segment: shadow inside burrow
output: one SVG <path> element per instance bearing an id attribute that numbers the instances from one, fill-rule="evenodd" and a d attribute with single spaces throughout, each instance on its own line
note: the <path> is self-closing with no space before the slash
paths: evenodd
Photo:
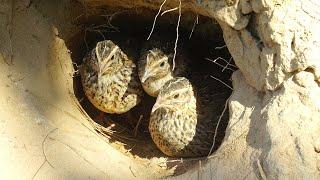
<path id="1" fill-rule="evenodd" d="M 66 44 L 72 53 L 72 59 L 76 69 L 82 62 L 83 57 L 95 46 L 98 41 L 109 39 L 116 43 L 128 56 L 136 62 L 139 60 L 141 50 L 152 28 L 153 17 L 156 12 L 149 10 L 131 10 L 126 9 L 109 19 L 110 17 L 103 16 L 99 13 L 80 18 L 75 22 L 80 30 L 71 37 L 67 38 Z M 178 53 L 185 53 L 184 56 L 191 59 L 190 67 L 193 72 L 202 74 L 207 77 L 211 76 L 217 78 L 205 78 L 211 85 L 215 92 L 223 94 L 213 99 L 217 104 L 213 110 L 216 111 L 215 115 L 215 119 L 219 119 L 231 90 L 217 80 L 218 79 L 231 86 L 230 77 L 233 71 L 217 64 L 212 61 L 219 57 L 224 60 L 220 64 L 228 63 L 233 64 L 231 57 L 227 49 L 223 47 L 224 43 L 221 30 L 217 24 L 209 18 L 200 16 L 198 23 L 192 31 L 196 15 L 190 12 L 184 14 L 179 32 Z M 133 155 L 142 158 L 166 157 L 154 144 L 148 131 L 148 121 L 152 106 L 156 99 L 145 94 L 141 103 L 128 112 L 120 115 L 106 114 L 105 112 L 101 117 L 101 112 L 94 107 L 86 97 L 82 89 L 80 76 L 74 76 L 74 92 L 80 103 L 83 108 L 93 120 L 105 127 L 115 126 L 111 129 L 115 132 L 111 136 L 110 143 L 115 143 L 120 142 L 124 146 L 125 150 Z M 174 43 L 176 36 L 176 26 L 177 14 L 166 15 L 157 22 L 150 40 L 154 37 L 163 37 L 164 41 L 170 41 L 171 44 Z M 188 168 L 186 164 L 193 165 L 195 160 L 178 161 L 179 158 L 168 158 L 167 168 L 176 167 L 175 174 L 177 175 L 186 172 Z M 217 132 L 216 143 L 213 152 L 217 149 L 223 140 L 226 127 L 228 123 L 228 109 L 223 116 Z M 212 132 L 214 132 L 217 123 L 212 125 Z"/>

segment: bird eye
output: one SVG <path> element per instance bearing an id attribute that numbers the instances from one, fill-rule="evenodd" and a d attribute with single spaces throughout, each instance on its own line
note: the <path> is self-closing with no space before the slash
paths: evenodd
<path id="1" fill-rule="evenodd" d="M 163 67 L 165 64 L 163 61 L 160 65 L 160 67 Z"/>
<path id="2" fill-rule="evenodd" d="M 177 95 L 174 95 L 174 99 L 175 99 L 179 98 L 179 94 L 175 94 Z"/>

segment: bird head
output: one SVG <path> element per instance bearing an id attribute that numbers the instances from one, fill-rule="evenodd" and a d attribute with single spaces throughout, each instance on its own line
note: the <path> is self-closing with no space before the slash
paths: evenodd
<path id="1" fill-rule="evenodd" d="M 105 74 L 112 74 L 119 70 L 123 63 L 122 61 L 125 60 L 122 58 L 127 58 L 127 56 L 123 53 L 122 52 L 120 48 L 111 41 L 110 40 L 106 40 L 97 43 L 96 47 L 92 50 L 91 55 L 92 53 L 92 59 L 94 59 L 97 63 L 98 64 L 97 73 L 101 76 Z"/>
<path id="2" fill-rule="evenodd" d="M 170 80 L 164 85 L 160 91 L 155 104 L 152 109 L 152 113 L 153 112 L 159 108 L 168 108 L 174 110 L 178 108 L 191 107 L 196 105 L 196 100 L 192 85 L 191 84 L 188 79 L 187 79 L 183 77 L 178 77 L 171 80 Z"/>
<path id="3" fill-rule="evenodd" d="M 172 73 L 170 63 L 171 55 L 167 55 L 162 51 L 159 49 L 155 48 L 146 52 L 142 57 L 139 63 L 139 77 L 142 83 L 146 82 L 149 78 L 155 79 L 159 79 L 168 75 Z"/>

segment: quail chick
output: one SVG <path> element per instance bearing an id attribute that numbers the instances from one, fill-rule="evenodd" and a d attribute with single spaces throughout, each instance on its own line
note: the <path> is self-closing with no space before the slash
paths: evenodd
<path id="1" fill-rule="evenodd" d="M 215 121 L 217 121 L 221 112 L 222 101 L 226 99 L 219 99 L 208 89 L 204 87 L 194 87 L 189 80 L 183 77 L 178 77 L 170 80 L 164 85 L 160 91 L 155 104 L 154 105 L 150 116 L 149 129 L 152 138 L 157 147 L 166 155 L 174 157 L 194 157 L 207 156 L 212 145 L 214 134 Z"/>
<path id="2" fill-rule="evenodd" d="M 141 58 L 138 64 L 138 73 L 142 86 L 146 93 L 153 97 L 157 97 L 159 91 L 163 85 L 174 77 L 179 76 L 183 76 L 187 71 L 187 59 L 179 55 L 175 58 L 176 66 L 174 70 L 172 69 L 173 63 L 173 54 L 167 54 L 158 48 L 152 48 L 152 49 L 145 51 L 141 54 Z"/>
<path id="3" fill-rule="evenodd" d="M 138 78 L 136 66 L 132 60 L 115 44 L 110 40 L 106 40 L 97 43 L 96 47 L 83 59 L 83 63 L 80 68 L 81 79 L 84 91 L 89 100 L 95 107 L 104 112 L 114 114 L 120 114 L 128 111 L 139 103 L 143 95 L 143 91 Z"/>

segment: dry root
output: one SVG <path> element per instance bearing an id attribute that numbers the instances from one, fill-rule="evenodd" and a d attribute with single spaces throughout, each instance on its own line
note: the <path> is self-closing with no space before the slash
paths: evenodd
<path id="1" fill-rule="evenodd" d="M 222 71 L 223 72 L 225 70 L 229 70 L 233 72 L 237 69 L 237 67 L 231 64 L 230 65 L 232 58 L 228 59 L 230 60 L 228 61 L 221 57 L 218 57 L 215 59 L 206 58 L 204 59 L 214 63 L 215 64 L 223 68 Z M 225 65 L 223 65 L 217 61 L 220 60 L 221 60 L 227 64 Z"/>
<path id="2" fill-rule="evenodd" d="M 199 18 L 197 13 L 195 21 L 192 28 L 191 32 L 189 36 L 189 38 L 190 40 L 192 36 L 196 25 L 199 23 L 199 19 L 198 21 Z"/>
<path id="3" fill-rule="evenodd" d="M 210 156 L 215 146 L 216 138 L 216 137 L 218 133 L 218 129 L 223 116 L 224 116 L 225 112 L 226 112 L 227 106 L 229 102 L 229 99 L 231 98 L 228 98 L 225 103 L 224 109 L 223 110 L 220 116 L 219 117 L 217 124 L 215 128 L 215 132 L 214 134 L 212 146 L 209 152 L 208 156 Z"/>
<path id="4" fill-rule="evenodd" d="M 179 6 L 175 8 L 170 9 L 163 12 L 162 13 L 161 12 L 162 9 L 167 0 L 164 0 L 160 6 L 158 12 L 155 17 L 153 23 L 152 28 L 148 37 L 147 40 L 149 40 L 154 30 L 157 19 L 160 14 L 161 13 L 161 15 L 161 16 L 169 12 L 176 11 L 174 10 L 179 10 L 179 15 L 177 24 L 176 29 L 176 37 L 174 49 L 173 62 L 172 70 L 174 70 L 176 65 L 175 63 L 175 59 L 177 54 L 177 47 L 179 36 L 179 29 L 181 18 L 181 0 L 179 0 Z"/>

